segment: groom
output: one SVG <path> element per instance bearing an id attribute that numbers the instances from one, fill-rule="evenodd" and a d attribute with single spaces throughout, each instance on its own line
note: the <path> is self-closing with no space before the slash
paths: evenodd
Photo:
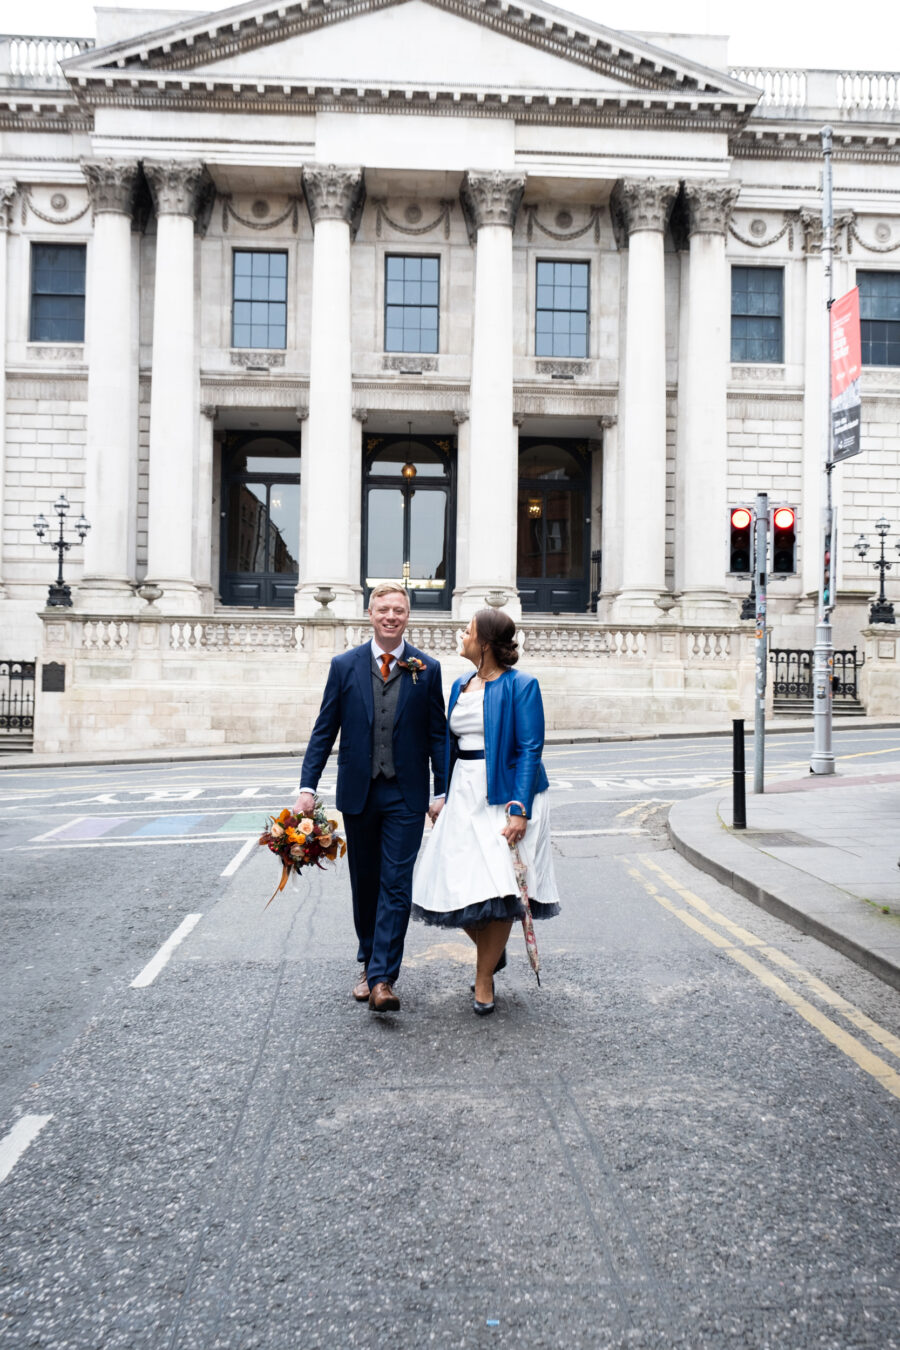
<path id="1" fill-rule="evenodd" d="M 340 736 L 336 804 L 343 817 L 347 841 L 354 916 L 362 973 L 351 995 L 377 1012 L 394 1011 L 401 1005 L 393 987 L 399 973 L 410 912 L 413 869 L 422 838 L 426 811 L 435 819 L 441 808 L 445 789 L 445 716 L 439 662 L 403 641 L 409 618 L 408 595 L 400 585 L 385 582 L 372 589 L 369 610 L 374 639 L 332 659 L 320 710 L 303 760 L 296 810 L 308 815 L 313 809 L 315 791 L 338 732 Z M 429 760 L 434 779 L 434 799 L 429 806 Z"/>

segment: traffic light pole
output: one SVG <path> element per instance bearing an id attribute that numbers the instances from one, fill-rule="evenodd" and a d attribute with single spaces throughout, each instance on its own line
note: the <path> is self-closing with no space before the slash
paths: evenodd
<path id="1" fill-rule="evenodd" d="M 765 707 L 767 664 L 767 641 L 766 614 L 768 498 L 766 493 L 759 493 L 756 498 L 753 559 L 756 600 L 755 704 L 754 711 L 754 793 L 764 793 L 765 723 Z"/>
<path id="2" fill-rule="evenodd" d="M 821 775 L 835 774 L 835 761 L 832 746 L 832 697 L 833 641 L 831 614 L 834 604 L 835 564 L 833 549 L 834 518 L 832 496 L 831 309 L 833 302 L 833 256 L 832 127 L 826 126 L 821 133 L 824 159 L 823 182 L 823 276 L 826 302 L 825 317 L 825 388 L 826 416 L 824 465 L 825 477 L 825 499 L 820 536 L 820 577 L 813 673 L 814 744 L 810 762 L 810 772 Z"/>

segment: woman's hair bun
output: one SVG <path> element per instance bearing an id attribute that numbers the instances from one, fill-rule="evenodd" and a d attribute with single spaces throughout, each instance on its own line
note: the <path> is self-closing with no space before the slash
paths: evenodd
<path id="1" fill-rule="evenodd" d="M 497 662 L 506 667 L 515 665 L 519 658 L 518 645 L 516 639 L 516 626 L 511 617 L 502 610 L 490 608 L 479 610 L 475 616 L 475 625 L 478 638 L 481 642 L 489 644 Z"/>

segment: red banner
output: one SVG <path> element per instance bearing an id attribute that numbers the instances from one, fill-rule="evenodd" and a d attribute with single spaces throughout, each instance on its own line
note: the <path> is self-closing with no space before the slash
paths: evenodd
<path id="1" fill-rule="evenodd" d="M 859 288 L 855 288 L 834 302 L 831 309 L 831 399 L 833 438 L 832 461 L 838 462 L 861 452 L 861 405 L 860 392 L 861 352 L 859 303 Z"/>

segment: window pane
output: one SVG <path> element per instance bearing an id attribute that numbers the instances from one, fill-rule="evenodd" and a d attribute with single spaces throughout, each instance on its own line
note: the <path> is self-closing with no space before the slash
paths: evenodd
<path id="1" fill-rule="evenodd" d="M 249 276 L 251 271 L 251 265 L 252 254 L 245 252 L 234 252 L 234 271 L 235 275 L 245 275 Z"/>
<path id="2" fill-rule="evenodd" d="M 273 483 L 269 490 L 269 550 L 268 571 L 280 574 L 297 574 L 299 569 L 297 559 L 299 552 L 299 504 L 300 484 Z"/>
<path id="3" fill-rule="evenodd" d="M 273 253 L 269 255 L 269 269 L 271 277 L 282 278 L 286 278 L 287 274 L 287 255 L 284 253 Z"/>
<path id="4" fill-rule="evenodd" d="M 424 258 L 422 261 L 422 280 L 436 283 L 438 279 L 439 260 L 436 258 Z"/>
<path id="5" fill-rule="evenodd" d="M 546 546 L 544 575 L 549 578 L 573 580 L 581 578 L 584 568 L 583 558 L 584 524 L 583 494 L 579 491 L 566 491 L 555 490 L 546 492 L 544 499 L 544 519 Z"/>
<path id="6" fill-rule="evenodd" d="M 536 276 L 535 355 L 545 355 L 586 357 L 588 353 L 589 263 L 578 263 L 539 261 L 536 266 Z"/>
<path id="7" fill-rule="evenodd" d="M 227 567 L 229 572 L 259 573 L 265 570 L 267 521 L 266 500 L 266 484 L 231 483 L 228 511 Z"/>
<path id="8" fill-rule="evenodd" d="M 403 547 L 404 507 L 402 490 L 389 488 L 371 488 L 368 494 L 368 532 L 366 576 L 368 581 L 399 578 L 402 573 Z"/>
<path id="9" fill-rule="evenodd" d="M 445 526 L 447 499 L 445 492 L 433 489 L 417 492 L 410 500 L 410 550 L 409 555 L 411 579 L 446 579 L 445 546 Z"/>
<path id="10" fill-rule="evenodd" d="M 385 351 L 437 352 L 439 292 L 439 259 L 405 255 L 386 256 L 385 290 Z"/>
<path id="11" fill-rule="evenodd" d="M 86 245 L 40 245 L 32 245 L 30 340 L 80 342 L 84 341 L 84 310 Z"/>
<path id="12" fill-rule="evenodd" d="M 421 287 L 419 281 L 411 281 L 407 279 L 404 284 L 404 303 L 408 305 L 417 305 L 421 303 Z"/>
<path id="13" fill-rule="evenodd" d="M 738 267 L 732 267 L 732 297 L 731 360 L 736 361 L 750 361 L 776 363 L 783 361 L 783 268 Z"/>

